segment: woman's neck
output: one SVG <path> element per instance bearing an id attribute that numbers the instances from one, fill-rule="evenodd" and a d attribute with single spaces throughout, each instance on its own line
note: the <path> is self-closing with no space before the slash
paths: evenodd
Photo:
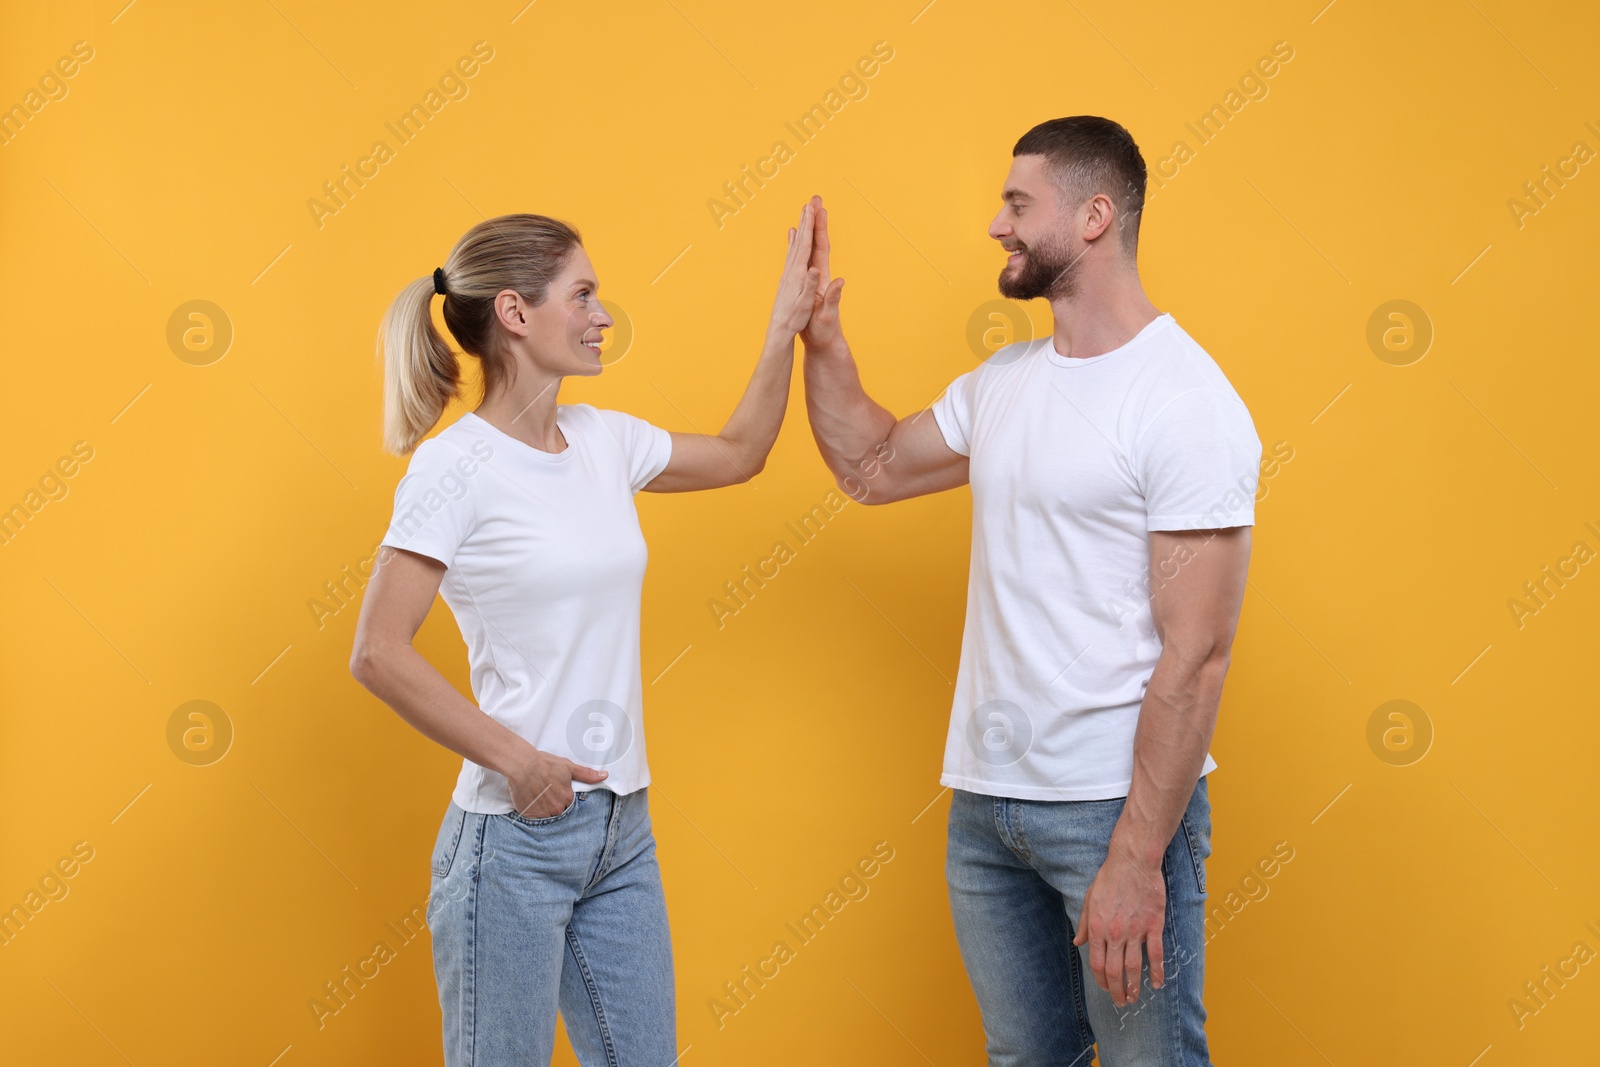
<path id="1" fill-rule="evenodd" d="M 524 369 L 513 388 L 485 397 L 474 413 L 499 430 L 539 450 L 555 453 L 565 450 L 566 441 L 557 424 L 557 399 L 562 377 L 554 376 L 537 380 Z"/>

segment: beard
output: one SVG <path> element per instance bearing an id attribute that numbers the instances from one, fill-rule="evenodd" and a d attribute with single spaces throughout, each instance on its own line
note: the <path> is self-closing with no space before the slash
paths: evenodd
<path id="1" fill-rule="evenodd" d="M 998 285 L 1001 295 L 1009 299 L 1028 300 L 1036 298 L 1056 299 L 1073 296 L 1077 287 L 1073 269 L 1074 262 L 1066 249 L 1049 242 L 1035 246 L 1019 245 L 1024 257 L 1019 269 L 1013 273 L 1010 266 L 1004 268 L 999 276 Z"/>

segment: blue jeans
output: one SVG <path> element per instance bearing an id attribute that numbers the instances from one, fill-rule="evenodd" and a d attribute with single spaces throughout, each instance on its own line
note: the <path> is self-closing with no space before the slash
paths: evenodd
<path id="1" fill-rule="evenodd" d="M 1120 1009 L 1094 981 L 1089 968 L 1089 946 L 1072 946 L 1085 895 L 1103 862 L 1125 798 L 1096 801 L 1031 801 L 954 790 L 949 820 L 947 879 L 958 944 L 982 1013 L 990 1067 L 1089 1067 L 1096 1043 L 1101 1067 L 1210 1067 L 1202 1004 L 1205 888 L 1204 861 L 1210 854 L 1210 815 L 1206 779 L 1200 777 L 1162 862 L 1167 907 L 1163 934 L 1165 985 L 1152 991 L 1148 957 L 1143 963 L 1139 999 Z"/>
<path id="2" fill-rule="evenodd" d="M 428 915 L 443 1022 L 446 1067 L 495 1067 L 551 1063 L 558 1010 L 580 1063 L 587 1067 L 669 1067 L 677 1061 L 673 968 L 667 920 L 645 789 L 621 796 L 600 788 L 577 792 L 567 811 L 549 818 L 530 819 L 516 813 L 479 815 L 449 804 L 434 850 Z"/>

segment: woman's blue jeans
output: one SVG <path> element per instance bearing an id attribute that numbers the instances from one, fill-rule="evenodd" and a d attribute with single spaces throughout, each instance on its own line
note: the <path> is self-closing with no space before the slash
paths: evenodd
<path id="1" fill-rule="evenodd" d="M 600 788 L 577 793 L 565 813 L 532 820 L 516 813 L 478 815 L 449 804 L 434 850 L 428 915 L 443 1022 L 446 1067 L 550 1064 L 558 1010 L 580 1063 L 587 1067 L 669 1067 L 677 1061 L 673 968 L 666 912 L 645 789 L 621 796 Z"/>
<path id="2" fill-rule="evenodd" d="M 1205 935 L 1205 860 L 1210 854 L 1210 811 L 1205 777 L 1200 777 L 1162 861 L 1167 908 L 1163 934 L 1165 984 L 1152 991 L 1148 958 L 1143 963 L 1139 999 L 1119 1009 L 1090 976 L 1088 945 L 1072 945 L 1085 894 L 1104 861 L 1125 798 L 1099 801 L 1030 801 L 952 790 L 946 874 L 958 944 L 982 1013 L 990 1067 L 1089 1067 L 1096 1043 L 1101 1067 L 1210 1067 L 1202 996 Z"/>

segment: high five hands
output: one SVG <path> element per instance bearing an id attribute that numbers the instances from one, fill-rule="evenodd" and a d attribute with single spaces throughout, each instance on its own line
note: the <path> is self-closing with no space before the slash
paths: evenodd
<path id="1" fill-rule="evenodd" d="M 810 250 L 810 266 L 817 273 L 818 281 L 810 319 L 800 334 L 807 348 L 820 349 L 842 341 L 839 314 L 844 278 L 830 278 L 829 262 L 831 247 L 827 224 L 827 213 L 820 196 L 814 195 L 806 206 L 814 211 L 814 230 Z"/>
<path id="2" fill-rule="evenodd" d="M 818 299 L 817 292 L 823 275 L 813 264 L 813 224 L 818 198 L 802 207 L 798 226 L 788 229 L 788 247 L 769 326 L 768 343 L 792 346 L 793 337 L 806 327 Z"/>
<path id="3" fill-rule="evenodd" d="M 814 195 L 802 208 L 798 225 L 788 230 L 788 248 L 769 327 L 769 334 L 789 339 L 798 333 L 809 348 L 820 348 L 840 341 L 839 305 L 844 279 L 829 277 L 829 242 L 826 213 L 821 197 Z"/>

